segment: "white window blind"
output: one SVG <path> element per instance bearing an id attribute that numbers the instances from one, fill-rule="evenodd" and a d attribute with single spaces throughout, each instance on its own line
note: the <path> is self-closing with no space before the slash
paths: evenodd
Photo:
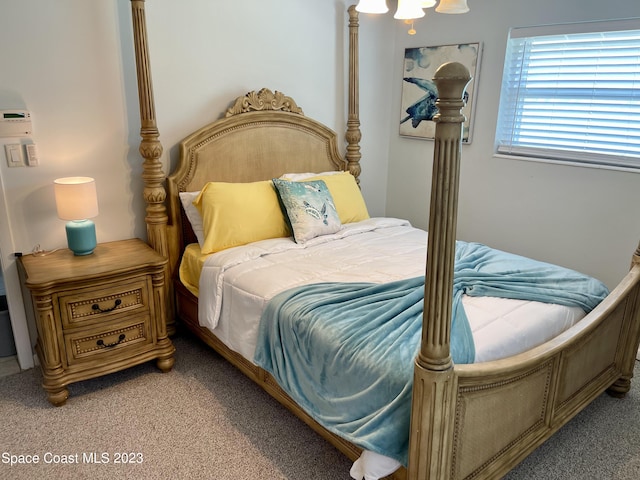
<path id="1" fill-rule="evenodd" d="M 498 153 L 519 156 L 640 168 L 640 24 L 637 20 L 618 23 L 558 26 L 511 30 L 508 42 L 502 85 L 496 141 Z M 572 33 L 557 33 L 564 28 Z M 637 29 L 624 29 L 632 25 Z"/>

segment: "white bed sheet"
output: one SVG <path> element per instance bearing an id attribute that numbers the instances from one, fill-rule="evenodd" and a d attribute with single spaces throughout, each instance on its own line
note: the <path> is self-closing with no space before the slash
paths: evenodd
<path id="1" fill-rule="evenodd" d="M 381 283 L 424 275 L 426 255 L 427 233 L 410 225 L 408 221 L 391 218 L 373 218 L 361 222 L 345 225 L 338 233 L 315 238 L 304 245 L 295 244 L 292 239 L 272 239 L 222 251 L 209 256 L 203 264 L 199 282 L 199 323 L 209 329 L 227 346 L 252 362 L 256 345 L 259 320 L 266 303 L 277 293 L 296 286 L 323 281 L 351 282 L 362 281 Z M 473 333 L 476 351 L 475 362 L 495 360 L 526 351 L 553 338 L 579 321 L 585 315 L 581 308 L 546 304 L 538 302 L 482 297 L 463 296 L 463 304 Z M 392 473 L 400 466 L 397 461 L 365 451 L 350 472 L 354 479 L 376 480 Z"/>

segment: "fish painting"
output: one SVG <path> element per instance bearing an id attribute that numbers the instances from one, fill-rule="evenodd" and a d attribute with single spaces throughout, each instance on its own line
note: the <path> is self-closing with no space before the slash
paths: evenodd
<path id="1" fill-rule="evenodd" d="M 412 124 L 413 128 L 417 128 L 420 123 L 424 120 L 432 120 L 434 116 L 438 111 L 436 104 L 438 96 L 437 88 L 434 82 L 425 79 L 412 77 L 406 77 L 402 80 L 406 82 L 413 83 L 426 92 L 426 94 L 406 109 L 407 116 L 402 119 L 400 123 L 404 123 L 410 119 Z"/>
<path id="2" fill-rule="evenodd" d="M 406 48 L 403 67 L 401 108 L 399 126 L 400 135 L 429 139 L 433 139 L 435 135 L 435 129 L 438 111 L 436 104 L 438 97 L 437 85 L 432 80 L 437 69 L 442 65 L 449 62 L 458 62 L 467 67 L 472 77 L 463 96 L 464 105 L 461 112 L 466 117 L 463 123 L 462 138 L 462 143 L 469 143 L 471 135 L 472 103 L 475 88 L 477 84 L 477 73 L 482 45 L 478 43 L 448 45 Z"/>

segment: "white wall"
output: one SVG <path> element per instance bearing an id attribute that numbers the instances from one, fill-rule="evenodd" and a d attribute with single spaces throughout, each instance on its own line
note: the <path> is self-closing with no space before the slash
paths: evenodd
<path id="1" fill-rule="evenodd" d="M 400 119 L 400 104 L 404 48 L 413 47 L 482 42 L 484 47 L 478 80 L 474 132 L 471 145 L 463 145 L 458 235 L 461 239 L 481 242 L 502 249 L 570 267 L 598 277 L 610 286 L 614 286 L 628 269 L 631 257 L 640 239 L 640 219 L 637 212 L 640 201 L 640 172 L 635 173 L 497 158 L 493 157 L 495 129 L 506 40 L 510 27 L 636 17 L 640 17 L 640 3 L 636 0 L 612 0 L 605 2 L 586 2 L 582 0 L 536 0 L 469 0 L 470 12 L 464 15 L 441 15 L 431 10 L 426 17 L 415 24 L 417 35 L 408 36 L 404 25 L 396 25 L 393 88 L 391 114 L 394 119 Z M 391 130 L 387 206 L 386 214 L 410 219 L 416 225 L 427 228 L 433 148 L 433 142 L 398 136 L 397 122 Z"/>
<path id="2" fill-rule="evenodd" d="M 0 62 L 2 69 L 0 88 L 0 108 L 27 108 L 33 115 L 33 140 L 39 148 L 40 163 L 39 167 L 7 168 L 3 147 L 0 151 L 0 174 L 4 188 L 5 215 L 0 215 L 3 232 L 0 248 L 10 304 L 10 312 L 19 353 L 25 342 L 20 332 L 25 327 L 21 307 L 13 252 L 20 251 L 28 253 L 38 244 L 47 250 L 65 246 L 64 222 L 57 218 L 54 204 L 52 182 L 57 177 L 76 175 L 91 176 L 97 179 L 100 214 L 96 221 L 99 240 L 106 241 L 130 236 L 134 233 L 133 195 L 128 175 L 131 168 L 127 158 L 127 128 L 123 95 L 123 79 L 115 2 L 58 1 L 54 2 L 2 0 L 0 4 Z M 2 143 L 14 143 L 14 139 L 1 139 Z M 29 365 L 22 357 L 21 364 Z"/>
<path id="3" fill-rule="evenodd" d="M 58 177 L 79 175 L 96 177 L 100 215 L 95 219 L 98 242 L 146 236 L 142 193 L 138 103 L 130 8 L 127 0 L 55 0 L 0 0 L 0 66 L 0 108 L 25 108 L 33 112 L 33 140 L 39 148 L 40 167 L 8 168 L 0 146 L 0 177 L 3 187 L 0 245 L 7 289 L 19 295 L 12 305 L 17 314 L 21 307 L 13 251 L 30 252 L 36 244 L 47 250 L 66 246 L 64 223 L 56 217 L 52 181 Z M 295 99 L 308 116 L 318 119 L 338 132 L 343 146 L 346 125 L 347 103 L 348 0 L 304 2 L 297 0 L 236 0 L 229 2 L 214 0 L 147 0 L 146 7 L 150 55 L 160 139 L 164 146 L 165 172 L 177 161 L 178 142 L 195 129 L 220 117 L 235 97 L 265 87 L 283 92 Z M 363 129 L 362 152 L 367 161 L 360 182 L 372 215 L 384 215 L 387 167 L 389 103 L 377 101 L 378 92 L 390 90 L 391 72 L 379 74 L 379 58 L 392 58 L 393 24 L 373 20 L 362 31 L 363 40 L 372 48 L 361 56 L 363 116 L 386 120 Z"/>
<path id="4" fill-rule="evenodd" d="M 347 7 L 354 2 L 349 0 L 303 2 L 296 0 L 237 0 L 230 2 L 199 0 L 180 2 L 169 0 L 147 1 L 147 18 L 158 122 L 162 142 L 168 149 L 172 166 L 178 158 L 177 143 L 191 132 L 222 115 L 235 97 L 263 87 L 281 91 L 294 98 L 307 115 L 335 129 L 343 146 L 347 115 L 348 45 L 348 20 Z M 389 88 L 392 80 L 391 72 L 380 73 L 380 59 L 392 57 L 393 24 L 373 20 L 361 23 L 361 44 L 369 47 L 361 53 L 361 116 L 386 119 L 363 130 L 362 154 L 364 163 L 361 184 L 368 207 L 374 215 L 384 215 L 387 165 L 389 103 L 379 101 L 379 92 Z M 131 113 L 137 118 L 137 110 Z"/>
<path id="5" fill-rule="evenodd" d="M 59 0 L 55 2 L 0 0 L 0 30 L 2 73 L 0 88 L 0 108 L 26 108 L 32 112 L 34 129 L 32 139 L 38 146 L 42 165 L 32 168 L 8 168 L 1 150 L 0 174 L 5 185 L 15 248 L 28 253 L 37 243 L 47 249 L 65 246 L 63 222 L 55 216 L 52 181 L 59 176 L 85 175 L 97 178 L 100 212 L 96 220 L 99 242 L 145 235 L 141 189 L 140 173 L 138 104 L 129 1 L 115 0 L 88 2 L 81 0 Z M 218 119 L 236 96 L 263 87 L 279 90 L 295 98 L 306 114 L 321 121 L 338 132 L 343 143 L 346 121 L 347 1 L 325 2 L 301 2 L 294 0 L 237 0 L 233 2 L 150 0 L 146 2 L 150 53 L 159 128 L 167 167 L 177 159 L 177 143 L 189 133 L 208 122 Z M 382 165 L 363 174 L 363 185 L 371 209 L 378 214 L 384 213 L 384 191 L 386 187 L 386 155 L 377 148 L 364 145 L 370 162 Z M 378 112 L 388 106 L 368 100 L 386 75 L 371 75 L 378 66 L 364 63 L 363 72 L 367 83 L 362 89 L 366 115 L 387 118 Z M 391 54 L 392 29 L 388 29 L 387 41 L 374 24 L 362 34 L 375 50 Z M 34 35 L 24 38 L 26 18 Z M 377 138 L 375 129 L 369 140 Z"/>

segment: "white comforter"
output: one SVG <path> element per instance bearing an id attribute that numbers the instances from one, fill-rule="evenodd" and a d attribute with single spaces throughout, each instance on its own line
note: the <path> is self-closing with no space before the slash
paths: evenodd
<path id="1" fill-rule="evenodd" d="M 208 257 L 203 266 L 199 283 L 199 320 L 201 325 L 211 330 L 224 344 L 253 362 L 259 320 L 265 304 L 276 294 L 291 287 L 322 281 L 364 281 L 380 283 L 415 277 L 425 273 L 427 232 L 411 227 L 407 221 L 391 218 L 373 218 L 357 223 L 345 225 L 338 233 L 315 238 L 304 245 L 297 244 L 290 238 L 271 239 L 222 251 Z M 556 336 L 577 322 L 585 314 L 580 308 L 546 304 L 535 302 L 484 297 L 464 297 L 463 303 L 474 337 L 476 354 L 475 363 L 502 358 L 526 351 Z M 398 463 L 367 451 L 350 472 L 354 478 L 372 480 L 386 475 L 398 467 Z"/>
<path id="2" fill-rule="evenodd" d="M 315 238 L 304 245 L 296 244 L 289 237 L 266 240 L 222 251 L 208 257 L 201 272 L 199 290 L 199 323 L 213 331 L 230 348 L 252 361 L 259 318 L 266 302 L 279 292 L 299 285 L 323 281 L 366 281 L 380 283 L 424 275 L 425 267 L 427 232 L 411 227 L 407 221 L 391 218 L 373 218 L 358 223 L 345 225 L 338 233 Z M 475 340 L 477 362 L 499 359 L 525 351 L 558 335 L 584 316 L 584 312 L 579 308 L 508 299 L 464 296 L 463 303 Z"/>

